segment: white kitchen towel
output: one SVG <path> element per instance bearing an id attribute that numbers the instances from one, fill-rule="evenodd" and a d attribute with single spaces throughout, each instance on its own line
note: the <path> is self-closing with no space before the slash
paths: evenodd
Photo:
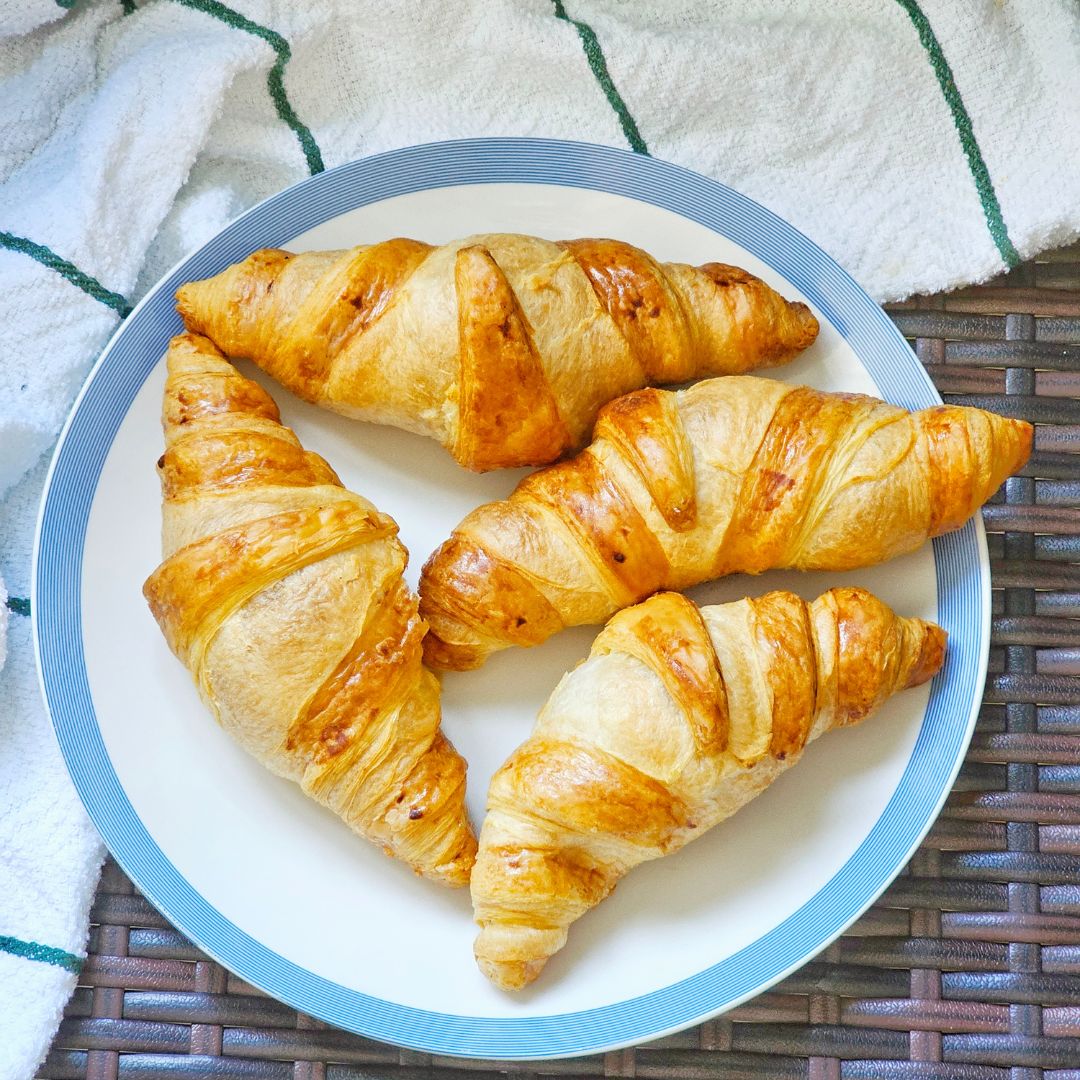
<path id="1" fill-rule="evenodd" d="M 40 702 L 25 601 L 28 591 L 34 518 L 47 463 L 44 459 L 9 492 L 0 511 L 0 710 L 0 1078 L 22 1080 L 31 1076 L 60 1020 L 64 1005 L 74 986 L 87 939 L 87 915 L 103 853 L 99 837 L 80 806 Z M 7 659 L 3 662 L 6 621 Z"/>
<path id="2" fill-rule="evenodd" d="M 738 188 L 794 223 L 829 251 L 880 300 L 980 281 L 1080 232 L 1080 16 L 1073 0 L 672 0 L 650 4 L 618 0 L 231 0 L 0 0 L 0 499 L 0 563 L 10 591 L 7 665 L 0 683 L 0 1079 L 29 1077 L 44 1053 L 85 944 L 87 906 L 101 849 L 70 791 L 34 687 L 26 600 L 31 519 L 44 474 L 36 464 L 52 444 L 81 380 L 118 320 L 167 267 L 256 201 L 310 174 L 357 157 L 412 143 L 484 135 L 550 136 L 601 142 L 672 160 Z"/>

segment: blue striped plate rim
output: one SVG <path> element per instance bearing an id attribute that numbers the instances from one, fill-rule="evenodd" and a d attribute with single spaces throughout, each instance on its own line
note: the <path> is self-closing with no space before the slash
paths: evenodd
<path id="1" fill-rule="evenodd" d="M 595 190 L 628 197 L 678 213 L 738 243 L 797 287 L 851 346 L 887 400 L 911 409 L 941 402 L 928 376 L 888 317 L 832 258 L 781 218 L 734 190 L 670 163 L 603 146 L 546 139 L 489 138 L 418 145 L 345 164 L 289 188 L 249 210 L 165 276 L 119 328 L 86 380 L 53 457 L 38 520 L 31 604 L 41 687 L 65 761 L 83 803 L 119 864 L 151 901 L 188 937 L 236 974 L 296 1008 L 355 1033 L 413 1049 L 447 1055 L 504 1059 L 554 1058 L 599 1052 L 659 1037 L 732 1008 L 801 966 L 850 925 L 893 880 L 930 827 L 951 787 L 973 730 L 986 670 L 989 640 L 989 566 L 981 520 L 933 542 L 939 621 L 951 638 L 946 665 L 932 683 L 929 702 L 913 751 L 893 795 L 863 843 L 828 883 L 783 922 L 727 959 L 672 985 L 618 1003 L 571 1013 L 525 1018 L 489 1018 L 432 1012 L 378 999 L 327 980 L 271 951 L 213 908 L 168 861 L 129 803 L 105 749 L 90 694 L 82 647 L 81 562 L 86 528 L 97 482 L 117 430 L 140 387 L 181 325 L 172 301 L 178 285 L 212 275 L 259 247 L 278 246 L 339 214 L 395 196 L 456 185 L 529 183 Z"/>

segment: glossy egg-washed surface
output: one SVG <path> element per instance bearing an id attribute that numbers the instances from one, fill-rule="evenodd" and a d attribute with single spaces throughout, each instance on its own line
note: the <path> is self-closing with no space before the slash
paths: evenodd
<path id="1" fill-rule="evenodd" d="M 163 493 L 163 561 L 143 589 L 171 649 L 191 671 L 202 696 L 222 726 L 271 771 L 297 782 L 307 794 L 339 815 L 349 826 L 428 877 L 453 886 L 467 884 L 476 844 L 464 810 L 466 764 L 440 731 L 439 683 L 421 664 L 423 625 L 402 575 L 406 559 L 393 519 L 344 487 L 324 459 L 303 449 L 264 389 L 239 375 L 207 339 L 188 334 L 172 340 L 163 409 L 166 449 L 158 464 Z"/>
<path id="2" fill-rule="evenodd" d="M 601 411 L 592 444 L 576 457 L 528 476 L 507 499 L 480 507 L 467 516 L 423 567 L 420 612 L 431 626 L 423 647 L 431 665 L 455 670 L 476 667 L 499 648 L 537 644 L 566 626 L 601 623 L 616 611 L 661 589 L 680 589 L 724 575 L 780 568 L 838 571 L 873 565 L 917 548 L 929 538 L 959 527 L 1029 457 L 1032 426 L 973 408 L 941 406 L 912 413 L 864 395 L 831 393 L 745 376 L 706 380 L 678 393 L 647 387 L 613 402 Z"/>
<path id="3" fill-rule="evenodd" d="M 798 759 L 807 742 L 828 730 L 861 721 L 894 692 L 929 680 L 943 663 L 946 634 L 932 623 L 899 617 L 864 589 L 836 588 L 809 604 L 788 591 L 700 609 L 679 593 L 663 593 L 617 614 L 597 637 L 587 661 L 565 676 L 542 711 L 534 731 L 493 777 L 471 889 L 480 930 L 475 949 L 479 966 L 497 986 L 511 991 L 534 981 L 550 956 L 564 945 L 570 924 L 607 896 L 620 878 L 635 866 L 677 850 L 744 805 Z"/>
<path id="4" fill-rule="evenodd" d="M 784 362 L 815 341 L 819 324 L 805 304 L 787 301 L 753 275 L 729 265 L 661 263 L 621 240 L 585 239 L 556 242 L 514 234 L 484 234 L 436 247 L 403 237 L 344 251 L 294 253 L 263 249 L 211 279 L 182 286 L 176 299 L 188 329 L 208 336 L 228 355 L 250 358 L 300 397 L 353 417 L 390 424 L 435 437 L 465 467 L 476 470 L 547 463 L 584 444 L 603 404 L 641 386 L 737 373 Z"/>

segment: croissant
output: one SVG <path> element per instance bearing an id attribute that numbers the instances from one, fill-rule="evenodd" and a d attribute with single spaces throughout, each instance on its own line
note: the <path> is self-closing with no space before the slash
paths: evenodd
<path id="1" fill-rule="evenodd" d="M 806 743 L 829 729 L 858 723 L 895 692 L 927 681 L 942 666 L 946 633 L 934 624 L 899 617 L 866 590 L 840 587 L 808 604 L 788 591 L 700 609 L 678 593 L 663 593 L 616 615 L 596 639 L 588 659 L 564 677 L 539 715 L 534 731 L 493 777 L 470 889 L 479 931 L 474 950 L 480 969 L 501 989 L 516 990 L 534 980 L 550 956 L 564 946 L 570 924 L 606 897 L 622 876 L 639 863 L 671 854 L 743 806 L 798 760 Z"/>
<path id="2" fill-rule="evenodd" d="M 867 396 L 829 393 L 752 377 L 707 380 L 678 393 L 644 388 L 607 405 L 600 415 L 592 444 L 577 457 L 528 476 L 507 499 L 479 507 L 466 517 L 422 569 L 420 612 L 430 627 L 424 650 L 429 665 L 460 670 L 478 666 L 496 649 L 537 644 L 567 626 L 600 623 L 617 610 L 662 589 L 678 589 L 734 572 L 757 574 L 771 568 L 839 571 L 872 565 L 913 550 L 929 538 L 959 527 L 1030 454 L 1032 426 L 972 408 L 942 406 L 911 413 Z"/>
<path id="3" fill-rule="evenodd" d="M 603 403 L 646 384 L 681 382 L 704 375 L 733 374 L 788 360 L 815 340 L 819 324 L 805 304 L 788 302 L 751 274 L 726 264 L 661 264 L 639 249 L 615 240 L 583 239 L 556 243 L 529 236 L 490 233 L 435 247 L 402 237 L 349 250 L 295 254 L 280 250 L 260 250 L 213 278 L 184 285 L 176 295 L 187 329 L 210 337 L 226 354 L 248 357 L 301 398 L 349 416 L 392 425 L 436 438 L 463 466 L 477 471 L 547 463 L 584 444 Z"/>
<path id="4" fill-rule="evenodd" d="M 263 388 L 239 375 L 206 338 L 182 334 L 170 343 L 163 413 L 166 449 L 157 464 L 163 492 L 163 562 L 146 581 L 143 592 L 172 650 L 191 671 L 203 698 L 225 730 L 272 772 L 299 783 L 305 793 L 340 816 L 350 827 L 432 880 L 459 887 L 467 883 L 476 847 L 464 806 L 466 764 L 440 730 L 440 683 L 421 663 L 422 619 L 402 576 L 407 557 L 392 519 L 346 488 L 322 457 L 304 450 Z"/>

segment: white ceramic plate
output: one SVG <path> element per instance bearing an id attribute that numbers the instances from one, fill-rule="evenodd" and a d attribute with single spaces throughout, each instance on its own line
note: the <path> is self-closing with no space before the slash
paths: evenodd
<path id="1" fill-rule="evenodd" d="M 980 523 L 884 566 L 856 573 L 733 578 L 695 591 L 696 600 L 716 602 L 783 586 L 810 598 L 834 584 L 863 584 L 904 614 L 936 619 L 951 633 L 947 665 L 932 685 L 899 695 L 863 727 L 827 736 L 752 806 L 679 854 L 635 870 L 611 898 L 579 922 L 536 986 L 517 997 L 495 991 L 473 966 L 469 895 L 425 883 L 351 834 L 338 820 L 245 756 L 203 710 L 187 672 L 169 653 L 140 595 L 141 583 L 159 562 L 159 493 L 153 465 L 163 446 L 158 422 L 167 341 L 182 328 L 171 301 L 179 283 L 207 276 L 262 246 L 342 247 L 403 234 L 436 243 L 478 231 L 517 231 L 557 238 L 607 234 L 638 244 L 662 259 L 739 263 L 814 308 L 823 326 L 816 345 L 776 377 L 824 388 L 871 392 L 911 408 L 939 400 L 925 374 L 892 324 L 836 264 L 794 229 L 734 191 L 662 162 L 607 148 L 538 140 L 480 140 L 417 147 L 353 163 L 299 184 L 251 210 L 167 276 L 124 323 L 87 381 L 56 453 L 40 519 L 33 610 L 44 693 L 75 785 L 118 861 L 152 901 L 192 939 L 238 974 L 308 1013 L 365 1035 L 436 1053 L 509 1058 L 564 1057 L 643 1041 L 728 1009 L 812 957 L 863 911 L 898 872 L 938 811 L 963 756 L 978 705 L 988 647 L 989 574 Z M 286 422 L 354 488 L 396 518 L 412 556 L 409 580 L 467 510 L 510 491 L 523 472 L 465 473 L 434 441 L 321 413 L 242 365 L 273 392 Z M 444 677 L 444 728 L 469 761 L 470 809 L 479 824 L 489 775 L 523 738 L 560 675 L 587 653 L 594 631 L 580 628 L 536 648 L 499 654 L 481 671 Z"/>

